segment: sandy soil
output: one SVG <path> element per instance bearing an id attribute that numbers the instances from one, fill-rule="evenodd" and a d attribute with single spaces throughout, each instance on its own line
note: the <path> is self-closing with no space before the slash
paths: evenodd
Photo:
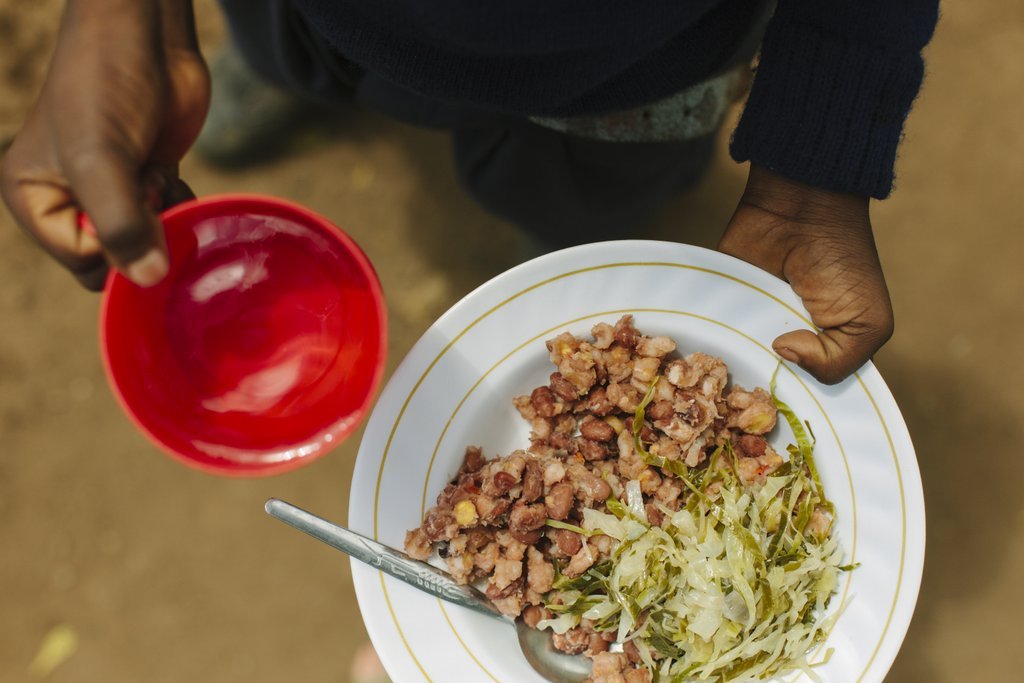
<path id="1" fill-rule="evenodd" d="M 310 467 L 267 481 L 226 481 L 188 471 L 156 453 L 120 414 L 102 377 L 96 342 L 97 298 L 82 291 L 16 230 L 8 214 L 0 213 L 0 680 L 107 681 L 345 681 L 354 648 L 365 636 L 353 594 L 347 561 L 264 517 L 261 502 L 275 494 L 342 521 L 358 437 Z M 918 450 L 928 503 L 928 559 L 917 614 L 890 681 L 1012 680 L 1024 665 L 1015 629 L 1023 606 L 1024 536 L 1020 482 L 1024 480 L 1024 383 L 1021 255 L 1024 247 L 1019 189 L 1024 179 L 1024 137 L 1018 124 L 1024 77 L 1024 12 L 1018 4 L 983 0 L 949 4 L 929 54 L 928 81 L 908 124 L 895 195 L 874 210 L 877 237 L 896 306 L 898 332 L 876 360 L 903 409 Z M 353 112 L 339 133 L 307 132 L 286 160 L 227 174 L 187 158 L 184 173 L 199 194 L 238 190 L 275 193 L 299 201 L 333 218 L 359 241 L 377 266 L 387 294 L 392 331 L 391 368 L 433 320 L 467 291 L 514 264 L 515 232 L 476 208 L 458 189 L 444 137 Z M 0 144 L 16 131 L 44 74 L 62 2 L 54 0 L 0 0 Z M 744 171 L 722 157 L 699 187 L 679 197 L 645 236 L 713 244 L 741 189 Z M 30 666 L 42 643 L 54 633 L 73 634 L 78 647 L 51 672 Z M 205 47 L 213 51 L 224 33 L 212 1 L 198 3 Z"/>

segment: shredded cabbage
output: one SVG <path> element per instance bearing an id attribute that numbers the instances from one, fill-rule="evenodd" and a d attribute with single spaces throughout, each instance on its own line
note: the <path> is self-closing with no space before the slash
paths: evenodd
<path id="1" fill-rule="evenodd" d="M 604 534 L 613 539 L 613 556 L 576 579 L 557 573 L 553 590 L 544 596 L 544 605 L 556 616 L 537 625 L 563 633 L 587 618 L 597 631 L 615 631 L 618 642 L 632 640 L 644 663 L 660 681 L 708 680 L 723 681 L 763 679 L 786 671 L 810 671 L 806 656 L 810 649 L 825 638 L 831 620 L 820 619 L 838 585 L 839 572 L 851 569 L 841 565 L 842 553 L 834 536 L 818 537 L 805 531 L 816 507 L 835 513 L 824 494 L 812 454 L 813 446 L 809 432 L 786 404 L 775 397 L 774 376 L 770 391 L 777 408 L 791 426 L 797 443 L 789 447 L 789 461 L 759 485 L 743 486 L 732 466 L 712 467 L 718 457 L 735 458 L 730 448 L 715 450 L 708 467 L 698 470 L 648 454 L 640 437 L 646 406 L 653 396 L 653 384 L 636 412 L 632 431 L 637 452 L 649 464 L 678 477 L 691 492 L 684 507 L 674 512 L 665 507 L 666 520 L 660 527 L 649 524 L 638 482 L 626 483 L 623 502 L 610 497 L 606 512 L 586 508 L 579 530 L 589 536 Z M 709 485 L 721 482 L 717 494 L 708 492 Z"/>

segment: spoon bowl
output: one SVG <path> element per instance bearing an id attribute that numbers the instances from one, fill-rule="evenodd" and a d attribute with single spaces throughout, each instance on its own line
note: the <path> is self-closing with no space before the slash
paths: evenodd
<path id="1" fill-rule="evenodd" d="M 554 646 L 549 632 L 531 628 L 521 619 L 516 619 L 515 624 L 518 641 L 523 654 L 530 666 L 552 683 L 578 683 L 584 680 L 590 675 L 592 668 L 591 660 L 581 655 L 570 655 L 557 650 Z"/>

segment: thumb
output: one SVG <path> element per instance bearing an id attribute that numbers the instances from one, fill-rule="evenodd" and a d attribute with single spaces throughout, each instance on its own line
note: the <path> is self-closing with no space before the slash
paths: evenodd
<path id="1" fill-rule="evenodd" d="M 818 331 L 796 330 L 779 336 L 773 343 L 774 350 L 782 357 L 798 364 L 823 383 L 832 384 L 840 382 L 869 360 L 891 338 L 894 328 L 893 310 L 882 270 L 872 243 L 852 237 L 847 231 L 839 238 L 830 241 L 820 238 L 807 241 L 803 248 L 789 253 L 785 275 L 807 310 Z"/>
<path id="2" fill-rule="evenodd" d="M 873 322 L 863 320 L 853 321 L 839 327 L 823 329 L 816 333 L 806 329 L 789 332 L 776 338 L 773 343 L 773 349 L 782 358 L 799 365 L 824 384 L 838 383 L 854 372 L 871 358 L 876 351 L 882 347 L 892 334 L 892 316 Z"/>
<path id="3" fill-rule="evenodd" d="M 95 229 L 99 242 L 113 265 L 132 281 L 141 286 L 151 286 L 160 281 L 167 273 L 168 263 L 162 228 L 155 214 L 147 207 L 145 199 L 146 191 L 141 181 L 137 162 L 128 154 L 112 145 L 100 144 L 77 151 L 62 164 L 71 190 L 80 208 L 87 214 Z"/>

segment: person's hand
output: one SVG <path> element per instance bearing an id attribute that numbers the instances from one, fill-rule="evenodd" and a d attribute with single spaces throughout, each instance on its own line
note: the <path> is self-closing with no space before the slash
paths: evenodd
<path id="1" fill-rule="evenodd" d="M 18 223 L 47 251 L 90 289 L 101 289 L 109 264 L 114 266 L 139 285 L 153 285 L 167 273 L 166 247 L 155 211 L 191 195 L 178 176 L 178 163 L 198 135 L 209 103 L 209 76 L 197 46 L 190 0 L 69 0 L 60 30 L 57 47 L 39 99 L 5 157 L 0 172 L 0 191 Z M 77 224 L 78 212 L 87 214 L 95 228 L 95 236 L 81 231 Z"/>
<path id="2" fill-rule="evenodd" d="M 775 351 L 782 357 L 803 367 L 820 381 L 830 384 L 843 380 L 868 360 L 892 335 L 894 323 L 892 307 L 872 234 L 867 198 L 822 190 L 789 180 L 766 169 L 752 165 L 745 192 L 718 246 L 719 250 L 753 264 L 789 282 L 820 331 L 798 330 L 783 334 L 772 343 Z"/>

